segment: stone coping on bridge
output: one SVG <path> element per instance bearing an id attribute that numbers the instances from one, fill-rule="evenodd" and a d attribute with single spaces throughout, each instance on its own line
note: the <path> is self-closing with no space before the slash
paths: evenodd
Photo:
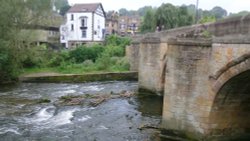
<path id="1" fill-rule="evenodd" d="M 213 42 L 212 40 L 213 43 L 228 44 L 250 44 L 250 34 L 243 35 L 241 34 L 237 34 L 233 35 L 228 35 L 226 36 L 213 38 Z"/>
<path id="2" fill-rule="evenodd" d="M 19 81 L 23 82 L 34 83 L 81 83 L 85 82 L 104 81 L 137 81 L 138 79 L 138 72 L 134 72 L 130 71 L 131 72 L 119 72 L 101 73 L 82 74 L 59 74 L 49 75 L 31 76 L 21 76 L 19 79 Z"/>
<path id="3" fill-rule="evenodd" d="M 198 46 L 207 47 L 211 47 L 212 45 L 212 39 L 210 38 L 170 38 L 167 43 L 169 44 L 167 45 L 175 45 L 190 46 Z"/>
<path id="4" fill-rule="evenodd" d="M 141 42 L 142 43 L 157 43 L 155 44 L 160 43 L 161 43 L 161 39 L 158 37 L 146 37 L 142 39 Z"/>

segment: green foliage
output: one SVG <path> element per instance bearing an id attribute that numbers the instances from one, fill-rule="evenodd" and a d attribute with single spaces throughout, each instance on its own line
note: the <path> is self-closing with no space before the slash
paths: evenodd
<path id="1" fill-rule="evenodd" d="M 68 2 L 68 0 L 56 0 L 54 1 L 54 5 L 57 11 L 58 9 L 60 11 L 60 15 L 64 16 L 66 13 L 71 7 Z"/>
<path id="2" fill-rule="evenodd" d="M 218 6 L 215 6 L 213 9 L 209 10 L 200 10 L 199 13 L 200 13 L 199 16 L 200 14 L 199 19 L 199 23 L 214 22 L 219 19 L 221 19 L 227 16 L 227 11 L 224 9 Z"/>
<path id="3" fill-rule="evenodd" d="M 191 25 L 193 22 L 193 16 L 188 13 L 188 8 L 185 6 L 177 7 L 173 5 L 168 3 L 169 4 L 162 4 L 155 12 L 151 10 L 147 11 L 146 15 L 144 16 L 142 24 L 140 28 L 141 30 L 141 32 L 151 32 L 157 29 L 156 28 L 156 27 L 159 28 L 169 29 L 182 26 Z"/>
<path id="4" fill-rule="evenodd" d="M 27 68 L 41 67 L 47 64 L 44 63 L 47 62 L 47 58 L 49 54 L 46 52 L 48 51 L 46 47 L 47 46 L 42 45 L 40 46 L 35 46 L 34 48 L 34 46 L 27 48 L 23 48 L 23 52 L 25 52 L 22 57 L 21 63 L 22 67 Z"/>
<path id="5" fill-rule="evenodd" d="M 155 10 L 151 7 L 153 6 L 145 6 L 143 7 L 138 9 L 138 14 L 141 16 L 145 16 L 148 11 L 153 11 Z"/>
<path id="6" fill-rule="evenodd" d="M 105 39 L 106 45 L 119 46 L 123 47 L 124 48 L 128 45 L 130 44 L 131 40 L 128 38 L 124 37 L 120 37 L 116 35 L 111 35 L 107 37 L 106 36 L 106 41 Z"/>
<path id="7" fill-rule="evenodd" d="M 213 16 L 205 16 L 207 17 L 202 17 L 204 18 L 200 19 L 199 23 L 204 24 L 205 23 L 216 22 L 216 18 Z"/>
<path id="8" fill-rule="evenodd" d="M 68 73 L 81 74 L 87 72 L 113 71 L 124 71 L 129 70 L 129 65 L 128 61 L 124 58 L 125 52 L 125 46 L 129 45 L 130 43 L 130 39 L 116 36 L 109 36 L 106 40 L 106 44 L 105 46 L 96 44 L 95 45 L 85 46 L 81 46 L 72 50 L 64 50 L 60 52 L 52 52 L 52 54 L 48 55 L 42 55 L 45 56 L 51 56 L 49 57 L 44 57 L 46 58 L 50 58 L 41 64 L 45 64 L 45 66 L 39 66 L 37 64 L 35 68 L 40 67 L 42 68 L 39 70 L 46 70 L 44 71 L 50 70 L 62 73 Z M 37 73 L 37 69 L 32 68 L 28 70 L 32 70 Z M 48 68 L 46 67 L 51 67 L 54 69 L 45 69 L 43 68 Z M 40 55 L 35 55 L 38 56 Z"/>
<path id="9" fill-rule="evenodd" d="M 90 47 L 84 46 L 83 46 L 76 48 L 76 49 L 69 52 L 69 57 L 70 59 L 74 59 L 76 62 L 77 63 L 81 63 L 85 61 L 86 60 L 92 60 L 94 63 L 96 59 L 103 51 L 105 49 L 101 46 L 99 45 L 95 45 Z"/>
<path id="10" fill-rule="evenodd" d="M 155 14 L 153 10 L 148 10 L 145 15 L 143 19 L 142 26 L 141 24 L 140 31 L 145 32 L 151 32 L 155 30 L 156 24 L 155 26 L 154 16 Z"/>
<path id="11" fill-rule="evenodd" d="M 156 22 L 156 26 L 162 27 L 160 26 L 164 25 L 166 29 L 170 29 L 178 26 L 177 25 L 178 10 L 174 5 L 167 3 L 169 4 L 162 4 L 157 10 L 155 14 Z"/>
<path id="12" fill-rule="evenodd" d="M 174 5 L 170 4 L 162 4 L 157 10 L 155 15 L 156 19 L 156 25 L 158 26 L 162 26 L 163 24 L 165 28 L 168 29 L 169 29 L 182 26 L 191 25 L 193 23 L 193 19 L 191 15 L 189 15 L 189 14 L 186 7 L 185 6 L 179 7 L 175 7 Z"/>
<path id="13" fill-rule="evenodd" d="M 103 56 L 101 55 L 106 54 L 110 57 L 116 56 L 117 57 L 123 57 L 125 55 L 125 51 L 124 48 L 123 48 L 119 46 L 115 46 L 109 45 L 110 46 L 106 46 L 104 52 L 100 55 Z"/>
<path id="14" fill-rule="evenodd" d="M 65 6 L 63 6 L 60 10 L 60 15 L 64 16 L 71 7 L 72 6 L 67 5 Z"/>
<path id="15" fill-rule="evenodd" d="M 68 61 L 70 57 L 69 56 L 69 52 L 67 51 L 62 51 L 59 53 L 54 53 L 53 57 L 49 60 L 48 65 L 50 67 L 56 67 L 61 65 L 61 63 Z"/>
<path id="16" fill-rule="evenodd" d="M 211 38 L 212 36 L 212 34 L 208 31 L 206 30 L 202 32 L 202 35 L 206 38 Z"/>
<path id="17" fill-rule="evenodd" d="M 194 21 L 193 16 L 188 13 L 188 8 L 186 6 L 182 6 L 178 8 L 178 21 L 177 26 L 179 27 L 189 25 L 191 25 L 193 22 Z"/>
<path id="18" fill-rule="evenodd" d="M 194 24 L 196 15 L 196 9 L 195 5 L 187 5 L 189 6 L 184 5 L 180 7 L 176 6 L 173 5 L 168 3 L 166 4 L 163 3 L 155 12 L 151 10 L 147 11 L 147 12 L 143 18 L 143 21 L 141 25 L 140 29 L 142 33 L 149 32 L 151 32 L 157 29 L 163 30 L 164 29 L 170 29 L 183 26 Z M 201 23 L 212 22 L 216 21 L 214 19 L 220 19 L 225 17 L 226 15 L 227 17 L 227 11 L 224 9 L 220 7 L 217 6 L 210 10 L 206 10 L 198 9 L 198 18 L 200 22 Z"/>
<path id="19" fill-rule="evenodd" d="M 248 11 L 241 11 L 237 13 L 230 13 L 229 16 L 230 17 L 245 16 L 247 15 L 250 14 L 250 12 Z"/>
<path id="20" fill-rule="evenodd" d="M 129 62 L 126 57 L 121 58 L 117 59 L 118 60 L 114 63 L 116 64 L 112 66 L 111 69 L 112 70 L 120 71 L 124 71 L 129 70 L 130 66 Z"/>
<path id="21" fill-rule="evenodd" d="M 24 62 L 27 66 L 32 66 L 36 65 L 39 61 L 39 59 L 33 59 L 33 57 L 38 57 L 34 55 L 28 55 L 26 48 L 30 48 L 30 42 L 29 38 L 23 38 L 23 35 L 21 33 L 24 25 L 29 24 L 36 24 L 46 17 L 50 11 L 51 6 L 50 0 L 42 0 L 44 1 L 38 0 L 1 0 L 0 12 L 5 14 L 0 14 L 0 29 L 1 27 L 0 34 L 0 82 L 7 81 L 11 80 L 16 78 L 22 67 Z"/>
<path id="22" fill-rule="evenodd" d="M 9 81 L 16 77 L 17 75 L 17 73 L 15 69 L 17 68 L 16 63 L 15 65 L 13 58 L 12 60 L 12 55 L 10 50 L 6 47 L 6 43 L 5 45 L 4 43 L 0 41 L 0 84 L 2 80 L 3 81 Z"/>
<path id="23" fill-rule="evenodd" d="M 130 15 L 129 11 L 127 9 L 123 8 L 122 8 L 120 9 L 119 10 L 119 14 L 122 16 L 126 16 Z"/>
<path id="24" fill-rule="evenodd" d="M 211 12 L 213 16 L 215 16 L 216 19 L 220 19 L 226 16 L 227 16 L 227 11 L 224 9 L 218 6 L 215 7 L 211 10 L 209 11 Z"/>
<path id="25" fill-rule="evenodd" d="M 69 5 L 68 0 L 54 0 L 54 5 L 57 10 L 59 10 L 63 7 Z"/>

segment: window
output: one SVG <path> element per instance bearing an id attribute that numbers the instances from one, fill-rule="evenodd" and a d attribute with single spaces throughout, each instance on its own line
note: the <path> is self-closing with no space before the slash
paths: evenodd
<path id="1" fill-rule="evenodd" d="M 72 13 L 71 15 L 71 19 L 73 22 L 74 19 L 74 15 Z"/>
<path id="2" fill-rule="evenodd" d="M 71 24 L 71 31 L 74 31 L 74 26 L 75 25 Z"/>
<path id="3" fill-rule="evenodd" d="M 81 26 L 83 27 L 87 27 L 87 18 L 83 18 L 82 20 L 81 18 Z"/>
<path id="4" fill-rule="evenodd" d="M 87 37 L 86 32 L 86 30 L 82 30 L 82 38 L 86 38 Z"/>

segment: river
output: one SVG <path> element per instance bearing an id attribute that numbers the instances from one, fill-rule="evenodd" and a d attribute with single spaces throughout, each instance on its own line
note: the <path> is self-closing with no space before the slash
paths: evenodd
<path id="1" fill-rule="evenodd" d="M 151 129 L 142 129 L 143 125 L 158 126 L 161 119 L 162 97 L 146 96 L 143 93 L 129 98 L 121 98 L 109 99 L 97 106 L 82 105 L 68 106 L 59 106 L 54 103 L 61 97 L 69 95 L 99 95 L 112 93 L 114 95 L 126 91 L 136 92 L 138 89 L 138 82 L 122 81 L 114 81 L 110 82 L 99 82 L 89 83 L 67 84 L 39 83 L 22 83 L 10 86 L 0 86 L 0 140 L 7 141 L 161 141 L 157 135 L 158 131 Z M 49 99 L 50 103 L 36 103 L 37 99 Z"/>

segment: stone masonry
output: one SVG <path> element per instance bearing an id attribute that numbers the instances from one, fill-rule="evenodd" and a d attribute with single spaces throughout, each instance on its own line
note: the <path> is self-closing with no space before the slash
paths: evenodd
<path id="1" fill-rule="evenodd" d="M 250 57 L 250 15 L 242 17 L 238 17 L 210 24 L 190 26 L 161 32 L 147 34 L 143 36 L 139 43 L 130 45 L 135 47 L 130 47 L 127 52 L 135 52 L 129 60 L 135 64 L 133 69 L 138 67 L 139 79 L 139 87 L 164 96 L 162 127 L 171 132 L 179 132 L 189 137 L 201 140 L 220 139 L 227 137 L 234 137 L 246 135 L 250 133 Z"/>

